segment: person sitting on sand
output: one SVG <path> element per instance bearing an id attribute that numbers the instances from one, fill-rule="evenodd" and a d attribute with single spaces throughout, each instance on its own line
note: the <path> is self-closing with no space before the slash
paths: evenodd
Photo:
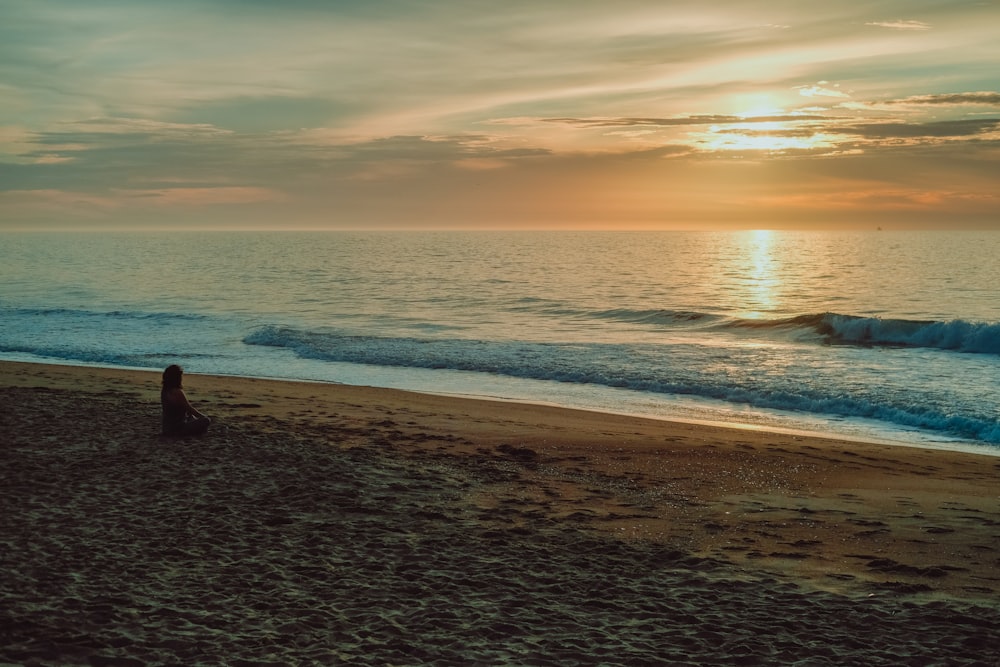
<path id="1" fill-rule="evenodd" d="M 183 369 L 177 365 L 170 365 L 164 371 L 162 377 L 161 402 L 162 408 L 162 434 L 169 436 L 186 436 L 203 434 L 207 429 L 211 420 L 192 406 L 188 400 L 182 388 Z"/>

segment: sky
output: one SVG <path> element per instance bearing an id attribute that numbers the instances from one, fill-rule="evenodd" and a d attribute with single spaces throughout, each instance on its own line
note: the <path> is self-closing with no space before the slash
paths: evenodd
<path id="1" fill-rule="evenodd" d="M 419 0 L 0 0 L 0 229 L 453 229 L 1000 228 L 1000 2 L 953 0 L 697 0 L 535 1 Z"/>

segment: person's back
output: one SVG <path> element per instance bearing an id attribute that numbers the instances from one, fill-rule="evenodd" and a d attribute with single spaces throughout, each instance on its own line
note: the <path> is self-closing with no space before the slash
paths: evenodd
<path id="1" fill-rule="evenodd" d="M 209 418 L 201 413 L 190 404 L 182 388 L 182 376 L 183 372 L 180 366 L 171 365 L 164 371 L 161 392 L 162 422 L 162 434 L 169 436 L 199 435 L 206 431 L 211 422 Z"/>
<path id="2" fill-rule="evenodd" d="M 161 392 L 162 420 L 162 433 L 165 435 L 179 435 L 183 432 L 187 416 L 186 401 L 177 401 L 174 396 L 175 388 L 163 388 Z"/>

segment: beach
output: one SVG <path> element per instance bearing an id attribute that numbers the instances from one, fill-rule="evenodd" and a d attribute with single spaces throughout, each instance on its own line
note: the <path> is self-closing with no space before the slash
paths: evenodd
<path id="1" fill-rule="evenodd" d="M 33 665 L 425 665 L 676 665 L 733 664 L 1000 665 L 1000 457 L 633 417 L 553 407 L 345 385 L 189 374 L 184 380 L 188 397 L 215 421 L 205 437 L 172 440 L 159 436 L 159 372 L 0 362 L 2 484 L 0 664 Z"/>

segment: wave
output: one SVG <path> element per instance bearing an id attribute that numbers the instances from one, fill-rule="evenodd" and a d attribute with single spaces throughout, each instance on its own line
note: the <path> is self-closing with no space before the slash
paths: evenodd
<path id="1" fill-rule="evenodd" d="M 21 355 L 103 365 L 139 367 L 154 367 L 179 354 L 196 358 L 200 353 L 186 353 L 184 344 L 176 341 L 189 337 L 188 332 L 205 330 L 204 323 L 206 316 L 195 314 L 117 310 L 103 311 L 66 308 L 8 308 L 0 308 L 0 354 Z"/>
<path id="2" fill-rule="evenodd" d="M 666 325 L 689 325 L 711 323 L 717 322 L 721 316 L 696 311 L 659 309 L 612 309 L 593 312 L 588 314 L 593 318 L 636 323 Z"/>
<path id="3" fill-rule="evenodd" d="M 21 345 L 0 343 L 0 354 L 21 354 L 36 357 L 89 364 L 138 368 L 156 368 L 172 362 L 179 354 L 167 352 L 143 353 L 115 352 L 108 349 L 45 345 Z M 194 358 L 206 355 L 183 353 L 185 357 Z"/>
<path id="4" fill-rule="evenodd" d="M 793 332 L 798 331 L 818 338 L 823 343 L 837 345 L 856 345 L 866 347 L 918 347 L 959 352 L 986 354 L 1000 354 L 1000 324 L 988 322 L 916 320 L 870 317 L 827 312 L 768 319 L 728 318 L 721 315 L 689 310 L 648 310 L 621 308 L 579 313 L 588 318 L 671 327 L 710 327 L 717 330 L 753 330 L 763 333 L 770 331 Z"/>
<path id="5" fill-rule="evenodd" d="M 594 385 L 667 395 L 684 395 L 761 408 L 870 419 L 989 442 L 1000 442 L 1000 424 L 988 399 L 951 381 L 938 384 L 933 377 L 965 377 L 966 370 L 990 374 L 996 359 L 954 355 L 950 351 L 1000 355 L 1000 325 L 960 321 L 940 322 L 874 318 L 828 313 L 759 320 L 733 318 L 695 310 L 613 309 L 563 313 L 560 317 L 624 321 L 654 331 L 686 331 L 692 334 L 661 340 L 644 335 L 629 342 L 596 340 L 543 342 L 461 338 L 440 327 L 397 336 L 353 335 L 331 328 L 264 326 L 248 330 L 246 317 L 118 310 L 97 311 L 62 308 L 0 308 L 0 354 L 23 355 L 89 363 L 155 368 L 182 358 L 203 357 L 203 370 L 240 374 L 261 364 L 284 363 L 287 357 L 262 349 L 252 351 L 242 345 L 283 349 L 301 359 L 392 367 L 468 371 L 544 381 Z M 841 372 L 836 364 L 850 363 L 851 351 L 823 350 L 821 345 L 900 346 L 941 349 L 947 354 L 888 355 L 875 366 Z M 792 338 L 803 345 L 743 345 L 749 339 Z M 921 370 L 926 363 L 934 364 L 933 370 Z M 715 338 L 719 344 L 702 344 Z"/>
<path id="6" fill-rule="evenodd" d="M 819 333 L 829 336 L 830 342 L 872 346 L 895 346 L 928 348 L 970 353 L 1000 354 L 1000 324 L 959 320 L 943 321 L 922 321 L 861 317 L 828 313 L 823 315 L 817 328 Z"/>
<path id="7" fill-rule="evenodd" d="M 847 391 L 818 384 L 811 387 L 781 377 L 756 377 L 751 373 L 740 379 L 725 373 L 707 372 L 675 357 L 680 349 L 666 351 L 660 346 L 624 345 L 593 343 L 540 343 L 520 341 L 484 341 L 469 339 L 429 339 L 347 335 L 335 332 L 304 331 L 286 327 L 264 326 L 243 338 L 244 344 L 288 349 L 304 359 L 383 366 L 478 372 L 527 379 L 596 385 L 669 395 L 684 395 L 764 408 L 880 420 L 899 425 L 947 433 L 987 442 L 1000 442 L 1000 424 L 992 415 L 958 414 L 931 400 L 910 396 L 889 397 L 878 387 L 869 392 Z"/>
<path id="8" fill-rule="evenodd" d="M 147 321 L 154 320 L 165 321 L 198 321 L 206 319 L 206 316 L 197 314 L 115 310 L 109 311 L 97 311 L 63 308 L 5 308 L 0 311 L 0 317 L 55 318 L 78 318 L 92 320 L 96 319 L 111 320 L 136 320 Z"/>
<path id="9" fill-rule="evenodd" d="M 708 326 L 719 329 L 770 331 L 799 331 L 817 336 L 823 343 L 869 347 L 900 347 L 927 348 L 967 353 L 1000 354 L 1000 323 L 974 322 L 962 320 L 938 321 L 910 320 L 861 316 L 828 312 L 771 319 L 724 318 L 718 315 L 694 311 L 617 309 L 590 313 L 593 318 L 667 326 Z"/>

